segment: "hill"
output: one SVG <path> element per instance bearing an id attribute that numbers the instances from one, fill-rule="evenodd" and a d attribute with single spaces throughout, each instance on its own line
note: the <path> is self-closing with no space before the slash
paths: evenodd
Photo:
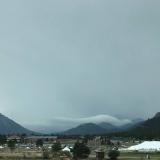
<path id="1" fill-rule="evenodd" d="M 98 125 L 97 125 L 93 123 L 84 123 L 86 124 L 82 124 L 74 128 L 68 130 L 62 133 L 62 134 L 71 135 L 97 135 L 106 133 L 106 129 L 103 128 Z"/>
<path id="2" fill-rule="evenodd" d="M 7 117 L 1 114 L 0 115 L 0 134 L 32 134 L 33 132 L 23 127 L 19 124 L 15 122 Z"/>

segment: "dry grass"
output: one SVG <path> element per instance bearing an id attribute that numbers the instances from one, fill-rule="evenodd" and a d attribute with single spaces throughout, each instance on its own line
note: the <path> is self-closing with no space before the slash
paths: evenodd
<path id="1" fill-rule="evenodd" d="M 27 159 L 34 160 L 42 160 L 43 155 L 41 151 L 37 150 L 33 151 L 33 150 L 28 151 L 24 150 L 16 150 L 12 152 L 10 150 L 4 149 L 6 150 L 0 151 L 0 159 L 13 160 L 23 160 Z M 119 156 L 119 160 L 145 160 L 142 158 L 144 158 L 146 154 L 144 153 L 139 153 L 133 152 L 131 153 L 121 153 L 120 158 Z M 151 156 L 151 160 L 160 160 L 160 153 L 151 153 L 150 156 Z M 69 160 L 71 159 L 63 156 L 62 156 L 58 158 L 59 157 L 52 157 L 52 155 L 50 155 L 50 159 L 55 160 Z M 95 156 L 96 156 L 94 152 L 93 151 L 88 160 L 96 160 Z M 106 154 L 105 160 L 107 160 L 109 159 L 107 155 Z"/>

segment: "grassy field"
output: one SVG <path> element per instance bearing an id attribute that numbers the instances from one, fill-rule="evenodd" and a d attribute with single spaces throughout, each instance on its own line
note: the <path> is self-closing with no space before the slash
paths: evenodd
<path id="1" fill-rule="evenodd" d="M 139 153 L 133 152 L 135 153 L 121 153 L 119 158 L 117 159 L 122 160 L 145 160 L 146 153 Z M 149 154 L 150 156 L 150 160 L 160 160 L 160 153 L 151 153 Z M 89 159 L 91 160 L 95 160 L 95 158 L 96 160 L 95 155 L 92 154 Z M 108 160 L 109 160 L 108 156 L 106 155 L 105 159 Z"/>
<path id="2" fill-rule="evenodd" d="M 141 160 L 145 159 L 146 155 L 146 153 L 121 153 L 121 155 L 119 159 L 122 160 L 135 160 L 133 159 Z M 158 153 L 153 153 L 149 154 L 152 160 L 160 160 L 160 154 Z"/>
<path id="3" fill-rule="evenodd" d="M 15 160 L 23 160 L 27 159 L 34 160 L 38 160 L 36 159 L 41 160 L 42 158 L 42 152 L 40 151 L 26 151 L 28 152 L 20 150 L 19 150 L 12 152 L 11 152 L 7 150 L 6 150 L 2 152 L 0 152 L 0 159 Z M 128 153 L 121 153 L 119 158 L 117 159 L 122 160 L 145 160 L 146 154 L 147 153 L 139 153 L 135 152 L 132 152 Z M 149 154 L 151 158 L 149 159 L 154 160 L 160 160 L 160 153 L 151 153 Z M 92 152 L 88 160 L 96 160 L 96 157 L 95 152 Z M 50 158 L 53 160 L 71 160 L 68 158 L 60 157 L 62 158 Z M 105 159 L 105 160 L 109 160 L 108 155 L 107 157 L 107 153 Z"/>

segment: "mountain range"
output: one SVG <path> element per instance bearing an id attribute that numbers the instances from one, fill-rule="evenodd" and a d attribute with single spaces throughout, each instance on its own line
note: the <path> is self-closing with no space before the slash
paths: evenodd
<path id="1" fill-rule="evenodd" d="M 60 133 L 60 134 L 71 135 L 98 135 L 112 133 L 121 133 L 121 135 L 137 136 L 160 137 L 160 112 L 157 112 L 154 117 L 144 121 L 145 120 L 140 119 L 132 120 L 132 122 L 130 123 L 119 126 L 114 125 L 107 122 L 93 123 L 84 123 L 76 127 L 72 128 Z M 24 134 L 22 133 L 29 134 L 37 133 L 28 129 L 15 122 L 9 118 L 1 114 L 0 115 L 0 134 Z"/>
<path id="2" fill-rule="evenodd" d="M 120 126 L 116 126 L 111 124 L 107 122 L 102 122 L 97 124 L 93 123 L 87 123 L 79 125 L 78 126 L 65 131 L 66 132 L 62 132 L 62 134 L 69 135 L 96 135 L 110 133 L 115 132 L 119 132 L 126 131 L 137 126 L 139 124 L 143 122 L 144 121 L 140 119 L 138 120 L 133 120 L 132 123 L 130 123 Z"/>

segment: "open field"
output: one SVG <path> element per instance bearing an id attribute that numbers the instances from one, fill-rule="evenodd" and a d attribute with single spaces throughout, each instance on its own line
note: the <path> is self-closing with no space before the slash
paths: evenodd
<path id="1" fill-rule="evenodd" d="M 145 159 L 146 153 L 121 153 L 120 157 L 118 158 L 121 160 L 136 160 L 134 159 L 140 160 Z M 159 160 L 160 158 L 160 154 L 158 153 L 152 153 L 150 154 L 149 154 L 152 160 Z"/>
<path id="2" fill-rule="evenodd" d="M 84 142 L 85 138 L 83 137 L 73 137 L 75 138 L 68 137 L 62 138 L 64 137 L 60 137 L 48 140 L 44 135 L 44 137 L 40 137 L 42 139 L 37 139 L 38 137 L 34 136 L 31 141 L 17 141 L 13 139 L 12 142 L 14 142 L 14 147 L 8 147 L 8 142 L 2 146 L 0 146 L 0 159 L 23 160 L 27 159 L 34 160 L 39 159 L 37 160 L 42 160 L 46 155 L 47 154 L 48 159 L 53 160 L 71 160 L 73 155 L 73 147 L 77 141 L 77 140 L 80 142 Z M 145 160 L 146 158 L 147 153 L 142 153 L 134 151 L 124 150 L 123 149 L 139 144 L 143 143 L 144 141 L 128 139 L 110 139 L 104 143 L 101 142 L 104 140 L 104 137 L 97 136 L 87 140 L 87 142 L 85 145 L 89 148 L 91 152 L 89 156 L 88 160 L 96 160 L 96 152 L 100 150 L 104 151 L 105 153 L 105 159 L 103 160 L 109 160 L 109 158 L 106 154 L 112 149 L 118 148 L 122 152 L 121 153 L 118 159 L 121 160 Z M 160 152 L 152 153 L 154 152 L 147 154 L 149 155 L 151 160 L 160 160 Z M 61 149 L 56 152 L 55 152 L 52 147 L 56 144 L 60 143 L 60 148 Z M 41 145 L 37 145 L 37 143 L 40 140 L 43 142 Z M 66 146 L 70 149 L 69 151 L 63 150 Z M 82 150 L 83 152 L 84 154 L 84 150 Z"/>
<path id="3" fill-rule="evenodd" d="M 139 153 L 133 152 L 135 153 L 131 152 L 133 153 L 121 153 L 120 157 L 117 159 L 122 160 L 145 160 L 146 153 Z M 160 153 L 151 153 L 149 154 L 151 158 L 149 159 L 154 160 L 160 160 Z M 91 154 L 89 159 L 91 160 L 95 160 L 96 159 L 94 154 Z M 105 159 L 108 160 L 109 160 L 108 156 L 106 155 Z"/>
<path id="4" fill-rule="evenodd" d="M 0 152 L 0 159 L 15 160 L 23 160 L 28 159 L 33 160 L 35 159 L 40 160 L 44 159 L 42 157 L 42 153 L 37 151 L 32 152 L 28 151 L 30 152 L 12 152 L 6 151 L 4 152 Z M 141 153 L 132 152 L 128 153 L 121 153 L 120 157 L 117 159 L 122 160 L 145 160 L 146 153 Z M 160 160 L 160 153 L 149 153 L 149 154 L 151 158 L 149 159 L 154 160 Z M 57 157 L 53 157 L 49 159 L 56 160 L 69 160 L 71 159 L 63 157 L 59 158 Z M 96 156 L 93 152 L 88 159 L 89 160 L 96 160 Z M 105 159 L 105 160 L 109 160 L 108 156 L 106 154 Z"/>

